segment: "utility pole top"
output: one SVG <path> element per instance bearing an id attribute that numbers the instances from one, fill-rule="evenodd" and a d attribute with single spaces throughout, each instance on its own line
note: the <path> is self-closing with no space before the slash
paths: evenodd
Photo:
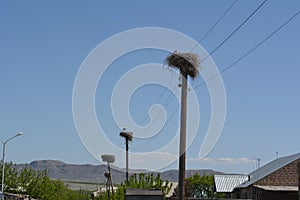
<path id="1" fill-rule="evenodd" d="M 126 184 L 128 184 L 129 176 L 129 171 L 128 156 L 128 141 L 132 141 L 133 137 L 133 132 L 124 131 L 127 130 L 127 127 L 124 127 L 122 132 L 120 132 L 120 136 L 124 138 L 125 138 L 126 146 Z"/>
<path id="2" fill-rule="evenodd" d="M 188 77 L 195 78 L 199 74 L 200 62 L 199 58 L 197 54 L 189 53 L 179 53 L 176 49 L 176 51 L 170 54 L 165 60 L 168 65 L 169 66 L 180 70 L 182 83 L 181 84 L 181 103 L 180 126 L 180 133 L 179 156 L 179 166 L 178 183 L 179 199 L 182 200 L 185 198 L 185 182 L 186 148 L 186 128 L 187 130 L 186 124 L 187 118 L 186 120 L 187 112 L 187 95 L 188 81 Z"/>
<path id="3" fill-rule="evenodd" d="M 122 131 L 121 133 L 120 131 L 120 136 L 125 138 L 126 139 L 130 141 L 132 141 L 133 136 L 133 132 L 128 132 Z"/>

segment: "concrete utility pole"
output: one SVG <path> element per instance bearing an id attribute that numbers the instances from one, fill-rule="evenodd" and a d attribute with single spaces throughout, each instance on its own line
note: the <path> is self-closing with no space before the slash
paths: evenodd
<path id="1" fill-rule="evenodd" d="M 129 172 L 128 156 L 128 142 L 131 141 L 132 141 L 133 135 L 133 133 L 131 132 L 125 132 L 127 128 L 123 128 L 123 130 L 120 134 L 120 136 L 125 138 L 126 146 L 126 185 L 128 182 L 129 178 L 129 174 L 128 170 Z"/>
<path id="2" fill-rule="evenodd" d="M 181 92 L 181 104 L 180 127 L 180 133 L 179 156 L 179 175 L 178 179 L 179 199 L 182 200 L 185 198 L 185 182 L 186 148 L 186 126 L 187 104 L 187 90 L 188 76 L 195 78 L 198 74 L 200 61 L 198 55 L 191 53 L 180 53 L 176 51 L 167 57 L 166 61 L 168 65 L 176 68 L 180 70 L 181 75 L 182 79 Z"/>
<path id="3" fill-rule="evenodd" d="M 182 200 L 185 196 L 185 172 L 186 152 L 186 120 L 187 100 L 187 74 L 182 74 L 181 98 L 181 106 L 180 125 L 180 144 L 179 151 L 180 155 L 179 160 L 179 196 Z"/>

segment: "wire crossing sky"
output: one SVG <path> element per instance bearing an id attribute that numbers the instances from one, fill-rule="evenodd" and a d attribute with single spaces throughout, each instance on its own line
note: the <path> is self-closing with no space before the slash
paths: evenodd
<path id="1" fill-rule="evenodd" d="M 221 70 L 219 75 L 217 74 L 209 79 L 209 80 L 193 86 L 194 90 L 195 89 L 206 84 L 207 82 L 212 80 L 221 74 L 228 70 L 239 62 L 243 59 L 245 58 L 257 48 L 267 41 L 268 40 L 275 34 L 285 26 L 292 20 L 300 13 L 300 11 L 296 13 L 274 31 L 264 39 L 240 57 L 227 67 L 226 68 Z M 254 12 L 250 14 L 246 20 L 241 24 L 229 35 L 230 37 L 235 33 L 236 33 L 239 28 L 243 25 L 244 25 L 246 21 L 250 19 L 258 10 L 267 1 L 265 1 L 257 7 Z M 179 108 L 179 106 L 177 106 L 177 107 L 172 113 L 169 118 L 166 122 L 164 126 L 164 127 L 167 126 L 170 121 L 175 115 Z M 172 100 L 175 94 L 171 93 L 168 97 L 166 101 L 167 102 L 163 104 L 165 107 L 169 105 Z M 219 22 L 221 18 L 225 17 L 224 16 L 236 2 L 235 0 L 231 5 L 217 22 Z M 212 51 L 212 53 L 216 50 L 220 48 L 229 38 L 228 36 L 219 46 Z M 157 104 L 159 101 L 166 91 L 166 88 L 162 94 L 161 94 L 156 102 Z M 200 41 L 204 39 L 206 37 L 203 37 Z M 147 117 L 141 122 L 143 123 Z M 147 142 L 149 143 L 153 140 L 151 140 Z M 217 24 L 216 22 L 213 27 Z M 208 33 L 212 30 L 210 28 L 210 30 Z M 204 35 L 207 36 L 208 34 Z M 156 120 L 157 118 L 153 119 Z M 161 112 L 158 113 L 161 114 Z"/>
<path id="2" fill-rule="evenodd" d="M 200 159 L 198 153 L 209 125 L 212 106 L 209 92 L 202 78 L 195 79 L 189 83 L 194 87 L 200 110 L 199 130 L 187 152 L 187 169 L 207 168 L 233 173 L 247 173 L 256 167 L 255 158 L 261 158 L 261 165 L 274 159 L 277 151 L 280 157 L 298 152 L 300 107 L 299 80 L 299 65 L 300 39 L 299 20 L 300 1 L 292 0 L 288 2 L 255 0 L 251 1 L 193 1 L 185 2 L 156 1 L 146 2 L 96 2 L 72 1 L 56 2 L 10 1 L 2 2 L 0 8 L 0 64 L 1 68 L 0 79 L 1 102 L 0 107 L 0 141 L 4 141 L 21 131 L 25 134 L 7 145 L 6 160 L 18 163 L 28 163 L 35 160 L 50 159 L 59 160 L 69 163 L 100 164 L 84 147 L 74 124 L 72 109 L 72 94 L 75 80 L 81 65 L 97 45 L 114 35 L 136 28 L 153 27 L 165 28 L 182 33 L 199 42 L 213 60 L 221 73 L 226 92 L 227 110 L 225 124 L 220 138 L 210 154 L 204 159 Z M 178 101 L 173 95 L 172 91 L 156 84 L 150 84 L 137 89 L 128 101 L 128 113 L 138 125 L 147 126 L 152 120 L 158 123 L 165 112 L 166 122 L 158 135 L 138 141 L 134 139 L 130 146 L 130 151 L 135 152 L 157 150 L 174 138 L 179 125 Z M 115 85 L 127 73 L 139 66 L 148 63 L 160 63 L 162 73 L 169 69 L 163 68 L 163 62 L 169 53 L 176 50 L 175 46 L 172 51 L 159 50 L 150 48 L 133 51 L 123 55 L 110 64 L 99 81 L 95 93 L 95 115 L 110 141 L 119 148 L 124 148 L 124 141 L 119 136 L 120 129 L 114 120 L 111 108 L 111 99 Z M 155 162 L 170 160 L 177 156 L 177 148 L 137 160 L 131 160 L 132 168 L 146 168 L 151 170 Z M 170 80 L 179 78 L 177 72 L 169 72 L 170 77 L 165 80 L 174 91 L 179 92 L 180 88 Z M 149 113 L 155 104 L 161 104 L 165 111 L 158 111 L 150 118 Z M 121 158 L 116 157 L 116 165 L 121 168 L 126 166 Z M 178 167 L 176 161 L 165 169 L 173 169 Z M 107 52 L 116 52 L 121 49 L 108 49 Z M 144 134 L 153 134 L 150 127 Z M 132 44 L 141 42 L 138 36 Z M 129 44 L 120 43 L 120 48 Z M 106 145 L 99 141 L 99 146 Z M 133 82 L 143 78 L 137 77 Z M 88 121 L 89 117 L 81 116 Z M 107 58 L 99 56 L 103 61 Z M 136 132 L 129 127 L 130 131 Z"/>

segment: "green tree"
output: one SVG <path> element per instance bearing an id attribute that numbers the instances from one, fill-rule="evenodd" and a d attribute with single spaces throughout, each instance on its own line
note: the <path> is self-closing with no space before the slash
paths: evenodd
<path id="1" fill-rule="evenodd" d="M 116 191 L 112 199 L 116 200 L 123 199 L 124 199 L 125 193 L 127 188 L 152 189 L 161 189 L 164 195 L 165 196 L 170 190 L 173 184 L 168 182 L 170 181 L 161 179 L 160 174 L 158 174 L 155 176 L 152 174 L 147 174 L 141 173 L 139 174 L 134 174 L 130 176 L 129 180 L 122 183 L 121 184 Z M 104 200 L 108 199 L 107 194 L 106 192 L 102 192 L 99 197 L 98 197 L 94 199 L 100 200 Z"/>
<path id="2" fill-rule="evenodd" d="M 36 175 L 36 171 L 26 165 L 25 166 L 19 173 L 19 179 L 18 177 L 19 183 L 19 188 L 21 188 L 21 191 L 18 192 L 24 193 L 26 192 L 31 193 L 33 189 L 33 182 L 35 181 Z"/>
<path id="3" fill-rule="evenodd" d="M 5 163 L 5 178 L 4 187 L 4 191 L 11 192 L 13 192 L 17 190 L 18 188 L 18 172 L 16 168 L 15 167 L 12 162 L 8 163 Z M 2 165 L 1 168 L 1 175 L 0 180 L 2 180 Z"/>
<path id="4" fill-rule="evenodd" d="M 220 198 L 224 197 L 224 194 L 222 194 L 214 192 L 214 180 L 213 175 L 204 175 L 202 176 L 197 173 L 185 179 L 186 186 L 185 187 L 185 195 L 186 197 L 201 198 Z M 175 196 L 177 196 L 178 190 L 178 188 L 176 188 Z"/>
<path id="5" fill-rule="evenodd" d="M 88 194 L 80 194 L 79 192 L 70 190 L 66 187 L 62 181 L 56 180 L 51 180 L 48 174 L 47 170 L 41 171 L 36 171 L 26 165 L 25 167 L 18 171 L 15 165 L 11 163 L 6 163 L 5 172 L 5 184 L 4 191 L 19 194 L 27 194 L 36 199 L 49 200 L 83 200 L 88 199 Z"/>

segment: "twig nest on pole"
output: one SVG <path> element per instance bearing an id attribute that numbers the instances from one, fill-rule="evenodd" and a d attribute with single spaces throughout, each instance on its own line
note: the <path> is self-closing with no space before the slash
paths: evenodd
<path id="1" fill-rule="evenodd" d="M 132 141 L 133 135 L 133 133 L 131 132 L 126 132 L 122 131 L 120 134 L 120 136 L 125 138 L 129 140 L 130 141 Z"/>
<path id="2" fill-rule="evenodd" d="M 185 74 L 193 78 L 194 78 L 198 75 L 200 66 L 200 61 L 198 55 L 193 53 L 180 53 L 176 51 L 175 51 L 166 58 L 166 64 L 167 62 L 168 66 L 178 68 L 182 74 Z"/>

